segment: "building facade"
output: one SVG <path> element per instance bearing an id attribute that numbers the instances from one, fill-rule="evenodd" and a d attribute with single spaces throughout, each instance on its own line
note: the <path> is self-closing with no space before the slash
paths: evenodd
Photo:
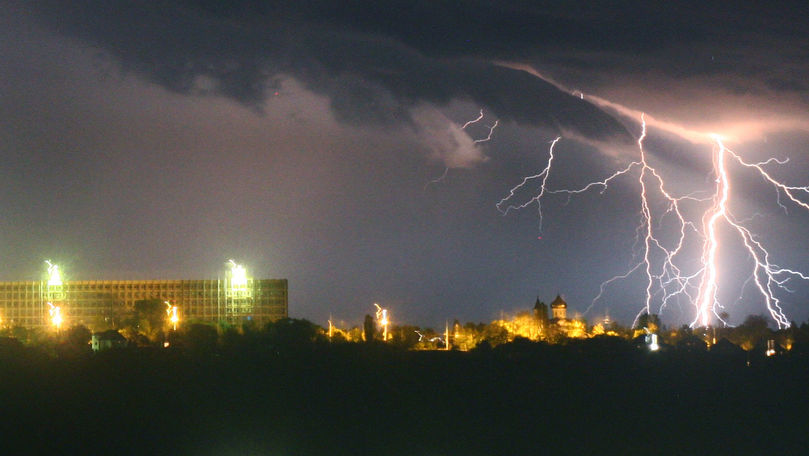
<path id="1" fill-rule="evenodd" d="M 32 328 L 56 325 L 66 327 L 81 324 L 95 330 L 119 327 L 135 307 L 135 302 L 142 300 L 163 300 L 170 306 L 176 306 L 179 319 L 184 323 L 200 322 L 237 324 L 252 322 L 262 325 L 288 316 L 288 283 L 286 279 L 256 279 L 232 276 L 226 279 L 192 280 L 67 281 L 55 280 L 17 282 L 0 282 L 0 325 L 7 327 L 19 326 Z"/>

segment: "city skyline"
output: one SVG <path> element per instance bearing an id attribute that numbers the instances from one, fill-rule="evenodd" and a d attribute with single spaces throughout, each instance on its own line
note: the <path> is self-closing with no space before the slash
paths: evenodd
<path id="1" fill-rule="evenodd" d="M 221 6 L 198 0 L 157 5 L 87 1 L 71 3 L 5 0 L 0 45 L 2 88 L 0 150 L 6 163 L 0 170 L 1 280 L 39 280 L 46 258 L 63 267 L 70 277 L 99 280 L 216 277 L 225 258 L 237 258 L 256 276 L 289 279 L 289 314 L 321 324 L 330 316 L 355 323 L 378 303 L 391 311 L 393 321 L 440 325 L 447 319 L 487 321 L 560 294 L 589 321 L 605 314 L 628 325 L 644 306 L 646 282 L 638 274 L 610 284 L 596 303 L 603 282 L 633 269 L 639 254 L 636 232 L 641 210 L 637 176 L 618 179 L 602 192 L 543 195 L 541 221 L 535 205 L 503 215 L 496 205 L 525 178 L 540 173 L 548 163 L 550 143 L 557 138 L 553 172 L 546 175 L 549 190 L 581 188 L 637 161 L 642 112 L 650 119 L 644 147 L 678 196 L 704 197 L 713 190 L 712 144 L 694 136 L 720 134 L 729 148 L 750 162 L 789 159 L 785 166 L 767 165 L 780 182 L 797 187 L 809 185 L 809 87 L 803 79 L 808 61 L 800 3 L 788 3 L 777 9 L 700 2 L 699 16 L 682 1 L 664 5 L 589 3 L 585 7 L 479 2 L 458 6 L 381 2 L 372 7 L 315 2 L 300 6 L 243 1 Z M 748 174 L 738 173 L 734 210 L 739 220 L 749 224 L 779 266 L 809 273 L 809 213 L 794 205 L 781 209 L 785 196 Z M 720 250 L 720 295 L 733 325 L 749 314 L 768 314 L 765 304 L 746 283 L 748 260 L 738 239 Z M 794 279 L 780 296 L 785 317 L 800 322 L 809 320 L 809 285 Z M 656 294 L 652 311 L 671 324 L 693 322 L 696 309 L 686 300 L 673 301 L 660 313 Z M 679 265 L 693 272 L 700 255 L 690 252 Z M 516 200 L 518 206 L 537 195 L 535 186 Z M 676 224 L 654 220 L 663 235 Z M 699 221 L 700 209 L 688 215 Z"/>

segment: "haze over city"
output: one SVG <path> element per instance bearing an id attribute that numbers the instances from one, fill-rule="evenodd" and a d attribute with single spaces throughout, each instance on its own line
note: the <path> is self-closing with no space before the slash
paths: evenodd
<path id="1" fill-rule="evenodd" d="M 312 2 L 286 5 L 254 1 L 145 3 L 119 1 L 1 2 L 6 13 L 0 16 L 0 155 L 0 224 L 0 280 L 39 280 L 46 258 L 61 264 L 67 280 L 215 277 L 224 273 L 226 259 L 237 258 L 257 278 L 289 278 L 289 314 L 323 324 L 329 316 L 355 324 L 381 302 L 397 321 L 440 326 L 447 319 L 484 322 L 562 293 L 572 312 L 593 320 L 607 314 L 629 324 L 644 305 L 646 281 L 641 273 L 611 283 L 596 303 L 603 282 L 638 265 L 641 206 L 637 168 L 605 188 L 574 195 L 554 193 L 543 196 L 541 225 L 536 203 L 504 214 L 497 205 L 517 184 L 547 167 L 551 142 L 558 137 L 549 189 L 580 189 L 638 161 L 642 112 L 649 117 L 644 149 L 675 195 L 704 198 L 714 192 L 711 133 L 749 163 L 789 159 L 784 167 L 770 161 L 765 169 L 786 186 L 809 186 L 809 44 L 805 35 L 806 7 L 794 1 L 775 8 L 729 6 L 722 3 L 665 4 L 474 2 L 452 7 L 440 2 Z M 734 170 L 733 212 L 768 250 L 776 265 L 809 274 L 809 213 L 757 175 Z M 770 315 L 763 298 L 750 287 L 750 256 L 726 225 L 720 232 L 718 296 L 734 325 L 750 314 Z M 787 319 L 800 322 L 809 319 L 809 285 L 795 277 L 778 296 Z M 685 299 L 674 299 L 661 310 L 659 292 L 651 304 L 666 324 L 692 323 L 696 309 Z M 535 182 L 509 202 L 522 206 L 539 192 Z M 668 240 L 678 228 L 669 217 L 653 221 Z M 678 264 L 693 271 L 701 257 L 696 248 Z M 690 210 L 691 221 L 700 222 L 700 208 Z M 659 198 L 652 205 L 665 213 Z"/>

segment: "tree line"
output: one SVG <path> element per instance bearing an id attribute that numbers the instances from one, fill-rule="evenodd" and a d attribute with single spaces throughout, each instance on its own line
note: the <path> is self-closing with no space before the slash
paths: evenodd
<path id="1" fill-rule="evenodd" d="M 455 321 L 441 330 L 404 324 L 390 324 L 383 332 L 380 323 L 370 315 L 366 315 L 362 326 L 343 329 L 332 326 L 324 327 L 303 319 L 286 318 L 260 326 L 250 322 L 237 325 L 184 322 L 173 331 L 164 303 L 159 300 L 144 300 L 136 302 L 131 312 L 120 317 L 116 329 L 126 340 L 129 347 L 171 347 L 198 353 L 228 350 L 247 345 L 263 346 L 280 351 L 292 351 L 325 344 L 380 343 L 402 350 L 484 350 L 515 342 L 526 341 L 558 345 L 596 337 L 638 341 L 648 334 L 656 333 L 662 346 L 706 349 L 720 343 L 729 344 L 747 351 L 764 349 L 768 342 L 780 351 L 809 352 L 809 323 L 797 324 L 778 330 L 771 329 L 766 318 L 760 315 L 750 315 L 739 325 L 692 328 L 686 325 L 674 328 L 663 325 L 657 315 L 642 314 L 631 328 L 614 321 L 590 324 L 580 319 L 550 320 L 540 302 L 532 312 L 521 312 L 510 318 L 481 323 Z M 87 353 L 93 332 L 85 325 L 75 325 L 57 332 L 50 328 L 28 329 L 21 327 L 4 328 L 0 334 L 7 345 L 34 346 L 53 354 Z"/>

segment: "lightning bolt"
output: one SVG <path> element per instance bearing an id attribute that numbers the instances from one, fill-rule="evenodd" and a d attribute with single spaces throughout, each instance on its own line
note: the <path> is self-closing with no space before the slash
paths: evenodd
<path id="1" fill-rule="evenodd" d="M 754 265 L 750 278 L 764 301 L 767 309 L 779 328 L 790 326 L 789 320 L 784 313 L 776 289 L 791 292 L 787 286 L 789 279 L 809 280 L 809 276 L 799 271 L 780 267 L 770 261 L 770 255 L 763 244 L 757 240 L 753 232 L 734 217 L 729 207 L 732 183 L 727 170 L 727 162 L 731 160 L 743 167 L 753 171 L 775 188 L 778 197 L 777 204 L 787 213 L 787 208 L 781 201 L 782 194 L 790 201 L 801 208 L 809 210 L 809 205 L 797 195 L 809 196 L 809 186 L 788 186 L 775 179 L 763 167 L 773 163 L 784 165 L 789 161 L 772 158 L 760 163 L 749 163 L 738 154 L 726 147 L 718 135 L 714 135 L 713 167 L 716 178 L 716 190 L 713 204 L 703 219 L 707 236 L 703 258 L 705 269 L 696 303 L 697 315 L 691 326 L 698 324 L 706 326 L 711 322 L 711 313 L 717 316 L 721 307 L 717 298 L 718 280 L 719 274 L 716 262 L 720 244 L 716 232 L 718 224 L 723 222 L 738 234 Z"/>
<path id="2" fill-rule="evenodd" d="M 709 326 L 715 318 L 722 322 L 720 315 L 722 308 L 718 296 L 721 276 L 718 264 L 721 249 L 720 228 L 723 224 L 738 235 L 752 263 L 750 277 L 743 286 L 753 283 L 779 329 L 790 325 L 784 314 L 777 290 L 789 292 L 788 282 L 793 279 L 809 280 L 809 276 L 799 271 L 781 267 L 771 261 L 769 252 L 749 228 L 732 214 L 732 182 L 728 167 L 732 163 L 755 173 L 776 190 L 778 206 L 787 212 L 786 201 L 809 211 L 809 204 L 802 199 L 809 197 L 809 186 L 789 186 L 774 178 L 764 167 L 771 165 L 785 165 L 787 161 L 774 158 L 752 164 L 724 145 L 720 136 L 689 132 L 712 139 L 712 174 L 715 184 L 709 196 L 699 198 L 697 192 L 676 196 L 668 187 L 662 174 L 650 163 L 644 144 L 647 134 L 646 114 L 640 113 L 641 132 L 637 140 L 638 159 L 599 181 L 591 182 L 580 188 L 551 188 L 549 181 L 555 156 L 554 150 L 562 137 L 551 140 L 545 167 L 539 173 L 526 177 L 495 205 L 502 215 L 538 204 L 539 230 L 542 235 L 542 200 L 552 194 L 567 195 L 568 203 L 573 196 L 597 189 L 603 194 L 614 180 L 626 175 L 637 174 L 640 204 L 635 244 L 640 250 L 633 255 L 636 259 L 627 271 L 602 282 L 599 292 L 584 313 L 588 313 L 603 296 L 608 287 L 641 271 L 644 278 L 644 303 L 635 318 L 634 325 L 643 313 L 652 313 L 655 305 L 660 313 L 673 300 L 683 298 L 694 306 L 696 311 L 691 326 Z M 697 239 L 702 246 L 700 258 L 696 267 L 685 268 L 689 264 L 686 243 L 691 238 Z M 525 187 L 535 182 L 538 189 L 534 196 L 521 205 L 513 202 Z M 687 206 L 696 209 L 707 206 L 701 213 L 701 224 L 688 215 Z M 662 202 L 663 210 L 653 204 L 653 200 Z"/>
<path id="3" fill-rule="evenodd" d="M 444 344 L 444 339 L 440 336 L 436 336 L 431 338 L 427 339 L 429 342 L 434 343 L 437 341 L 439 341 Z M 423 341 L 427 336 L 426 336 L 419 331 L 417 330 L 413 331 L 419 335 L 419 342 Z"/>
<path id="4" fill-rule="evenodd" d="M 383 340 L 387 341 L 388 331 L 388 326 L 390 322 L 388 316 L 388 310 L 381 307 L 378 303 L 373 303 L 376 308 L 376 319 L 378 324 L 382 327 L 383 331 Z"/>
<path id="5" fill-rule="evenodd" d="M 48 302 L 49 308 L 49 316 L 50 314 L 52 324 L 58 329 L 59 329 L 63 321 L 61 310 L 61 306 L 55 306 L 50 302 Z"/>
<path id="6" fill-rule="evenodd" d="M 497 127 L 499 124 L 499 120 L 495 120 L 494 124 L 490 126 L 486 125 L 489 130 L 488 135 L 484 138 L 473 140 L 473 143 L 477 144 L 490 141 L 492 137 L 494 131 Z"/>
<path id="7" fill-rule="evenodd" d="M 562 138 L 558 137 L 550 142 L 549 152 L 549 156 L 546 167 L 539 173 L 531 176 L 525 177 L 521 183 L 514 187 L 509 191 L 509 195 L 500 200 L 496 205 L 497 210 L 506 215 L 511 210 L 517 210 L 525 208 L 536 202 L 538 210 L 539 222 L 539 233 L 542 234 L 542 222 L 543 218 L 541 198 L 545 195 L 547 180 L 550 174 L 552 163 L 554 159 L 554 149 L 556 145 Z M 539 186 L 540 190 L 538 194 L 525 203 L 520 205 L 508 205 L 504 210 L 502 206 L 515 197 L 516 193 L 530 182 L 537 179 L 541 179 Z"/>
<path id="8" fill-rule="evenodd" d="M 173 331 L 174 329 L 176 332 L 177 324 L 179 321 L 177 305 L 173 305 L 167 301 L 163 301 L 167 306 L 166 312 L 169 319 L 173 326 Z"/>
<path id="9" fill-rule="evenodd" d="M 477 144 L 490 141 L 494 131 L 499 124 L 499 120 L 497 120 L 491 125 L 485 125 L 489 130 L 486 137 L 473 140 L 473 144 Z M 450 168 L 446 166 L 444 172 L 438 177 L 427 182 L 424 187 L 425 191 L 429 185 L 439 183 L 445 180 Z M 483 109 L 480 109 L 478 117 L 468 121 L 461 126 L 461 130 L 466 130 L 466 128 L 479 122 L 484 119 L 484 114 Z"/>
<path id="10" fill-rule="evenodd" d="M 437 184 L 443 181 L 446 177 L 448 173 L 450 168 L 449 167 L 445 167 L 445 169 L 443 173 L 438 177 L 427 182 L 424 186 L 424 191 L 432 184 Z"/>
<path id="11" fill-rule="evenodd" d="M 482 120 L 484 117 L 483 109 L 481 109 L 478 117 L 472 120 L 466 122 L 460 129 L 464 130 L 469 126 L 478 122 Z"/>

